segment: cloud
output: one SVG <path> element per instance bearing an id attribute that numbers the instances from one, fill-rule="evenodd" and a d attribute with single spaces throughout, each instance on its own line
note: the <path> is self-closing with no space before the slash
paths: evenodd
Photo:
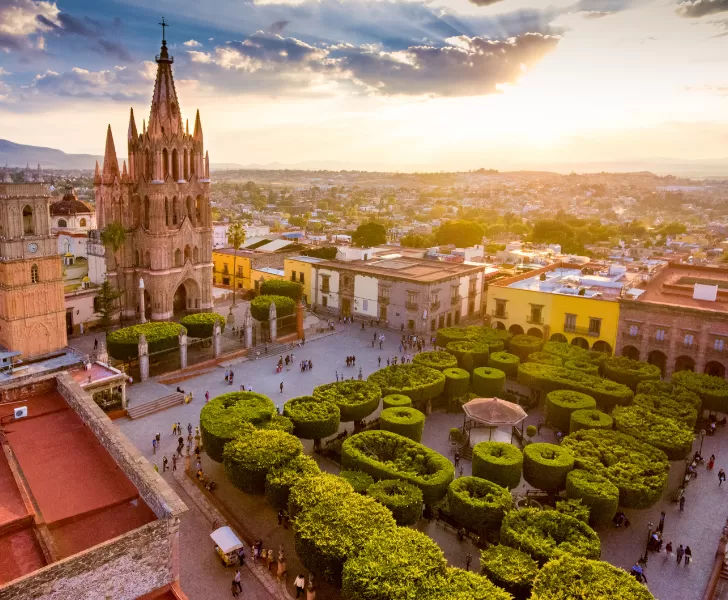
<path id="1" fill-rule="evenodd" d="M 86 17 L 79 19 L 67 13 L 58 13 L 56 20 L 52 20 L 43 15 L 38 15 L 37 20 L 48 30 L 61 35 L 67 34 L 93 38 L 99 37 L 102 33 L 103 26 L 99 21 Z"/>
<path id="2" fill-rule="evenodd" d="M 196 47 L 201 47 L 202 45 L 201 43 L 193 39 L 191 39 L 183 43 L 184 46 L 189 47 L 195 48 Z"/>
<path id="3" fill-rule="evenodd" d="M 41 74 L 36 75 L 31 85 L 23 89 L 24 100 L 31 101 L 39 96 L 45 98 L 49 95 L 72 98 L 108 99 L 127 102 L 139 100 L 148 94 L 148 85 L 144 80 L 140 71 L 119 66 L 110 69 L 91 71 L 74 66 L 69 72 L 59 72 L 48 70 Z"/>
<path id="4" fill-rule="evenodd" d="M 273 33 L 281 33 L 289 23 L 289 21 L 285 20 L 279 20 L 273 23 L 272 23 L 270 27 L 270 31 Z"/>
<path id="5" fill-rule="evenodd" d="M 471 3 L 481 7 L 486 6 L 490 6 L 499 2 L 503 0 L 469 0 Z"/>
<path id="6" fill-rule="evenodd" d="M 728 11 L 728 0 L 688 0 L 680 3 L 677 9 L 677 13 L 681 16 L 687 18 L 696 18 L 704 16 Z"/>
<path id="7" fill-rule="evenodd" d="M 55 25 L 59 10 L 54 2 L 35 2 L 31 0 L 0 0 L 0 50 L 7 52 L 16 51 L 28 51 L 38 47 L 38 42 L 32 38 L 49 30 Z"/>

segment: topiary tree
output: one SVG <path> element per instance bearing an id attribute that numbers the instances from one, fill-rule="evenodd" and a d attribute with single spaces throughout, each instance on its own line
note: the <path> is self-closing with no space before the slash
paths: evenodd
<path id="1" fill-rule="evenodd" d="M 366 494 L 390 510 L 397 524 L 401 526 L 413 525 L 421 518 L 423 500 L 422 491 L 413 484 L 399 480 L 382 480 L 371 485 Z"/>
<path id="2" fill-rule="evenodd" d="M 586 360 L 568 360 L 564 362 L 564 367 L 568 369 L 579 371 L 590 375 L 597 376 L 599 375 L 599 365 L 593 363 Z"/>
<path id="3" fill-rule="evenodd" d="M 458 367 L 458 362 L 457 358 L 448 352 L 435 350 L 420 353 L 415 355 L 413 359 L 413 363 L 419 365 L 435 369 L 439 371 Z"/>
<path id="4" fill-rule="evenodd" d="M 149 322 L 119 329 L 108 333 L 106 337 L 108 351 L 111 356 L 118 360 L 129 360 L 138 357 L 138 343 L 141 335 L 145 336 L 150 354 L 173 349 L 179 347 L 179 334 L 186 331 L 182 325 L 170 322 Z"/>
<path id="5" fill-rule="evenodd" d="M 615 408 L 612 414 L 616 430 L 632 436 L 662 450 L 670 460 L 683 460 L 691 452 L 694 438 L 693 429 L 689 427 L 682 421 L 654 413 L 646 407 L 635 405 Z"/>
<path id="6" fill-rule="evenodd" d="M 252 392 L 231 392 L 215 397 L 203 406 L 200 413 L 200 430 L 203 447 L 210 458 L 217 462 L 222 462 L 224 446 L 242 432 L 246 423 L 255 426 L 261 426 L 271 421 L 276 412 L 275 405 L 271 399 L 264 395 Z"/>
<path id="7" fill-rule="evenodd" d="M 528 508 L 507 513 L 504 518 L 501 529 L 501 543 L 518 549 L 527 553 L 542 565 L 565 554 L 569 554 L 589 558 L 600 558 L 600 540 L 595 531 L 586 524 L 573 517 L 551 510 Z"/>
<path id="8" fill-rule="evenodd" d="M 523 475 L 526 481 L 535 488 L 554 493 L 564 488 L 567 474 L 574 466 L 574 456 L 566 449 L 558 445 L 546 443 L 531 443 L 523 449 L 524 456 Z"/>
<path id="9" fill-rule="evenodd" d="M 250 303 L 250 311 L 253 318 L 261 322 L 268 322 L 269 318 L 270 305 L 275 303 L 276 309 L 276 317 L 279 318 L 289 316 L 295 313 L 296 304 L 294 300 L 285 296 L 262 295 L 253 299 Z"/>
<path id="10" fill-rule="evenodd" d="M 664 452 L 621 432 L 597 429 L 576 431 L 563 439 L 561 447 L 567 449 L 575 458 L 575 468 L 585 470 L 604 477 L 618 487 L 620 495 L 619 504 L 624 507 L 642 509 L 651 507 L 660 499 L 666 486 L 669 469 L 669 462 Z"/>
<path id="11" fill-rule="evenodd" d="M 338 431 L 340 419 L 340 412 L 338 407 L 331 402 L 323 401 L 311 396 L 300 396 L 289 400 L 284 404 L 283 415 L 291 419 L 294 425 L 294 433 L 297 437 L 314 440 L 314 449 L 319 449 L 321 439 L 332 435 Z"/>
<path id="12" fill-rule="evenodd" d="M 701 406 L 701 400 L 697 395 L 687 390 L 676 390 L 673 395 L 649 394 L 637 393 L 634 398 L 632 405 L 641 407 L 656 415 L 676 419 L 692 429 L 696 426 L 698 412 Z"/>
<path id="13" fill-rule="evenodd" d="M 569 432 L 573 433 L 580 430 L 589 429 L 602 429 L 611 430 L 613 426 L 613 418 L 609 415 L 598 410 L 590 409 L 577 410 L 571 413 L 570 420 Z"/>
<path id="14" fill-rule="evenodd" d="M 456 568 L 447 568 L 444 576 L 431 578 L 420 595 L 416 596 L 417 600 L 512 600 L 511 596 L 506 591 L 499 588 L 485 577 L 472 572 Z"/>
<path id="15" fill-rule="evenodd" d="M 555 504 L 555 510 L 560 513 L 569 515 L 585 523 L 589 523 L 590 517 L 590 508 L 579 499 L 566 499 L 564 500 L 557 500 Z"/>
<path id="16" fill-rule="evenodd" d="M 281 465 L 271 468 L 266 475 L 265 484 L 265 496 L 269 504 L 276 509 L 283 510 L 287 508 L 291 488 L 304 478 L 314 476 L 320 473 L 320 469 L 314 459 L 304 454 L 300 454 L 291 460 Z"/>
<path id="17" fill-rule="evenodd" d="M 513 378 L 517 377 L 518 368 L 520 361 L 519 356 L 505 352 L 492 352 L 489 356 L 488 366 L 492 368 L 502 370 L 506 375 L 506 377 Z"/>
<path id="18" fill-rule="evenodd" d="M 472 384 L 473 392 L 481 397 L 501 397 L 503 393 L 506 375 L 502 370 L 490 367 L 480 367 L 473 370 Z"/>
<path id="19" fill-rule="evenodd" d="M 480 562 L 481 573 L 497 585 L 513 595 L 516 600 L 526 600 L 530 594 L 533 583 L 539 571 L 538 563 L 532 559 L 530 555 L 517 549 L 502 544 L 491 546 L 481 551 Z"/>
<path id="20" fill-rule="evenodd" d="M 528 355 L 527 360 L 521 362 L 532 362 L 549 365 L 550 366 L 563 366 L 563 360 L 558 356 L 544 352 L 535 352 Z"/>
<path id="21" fill-rule="evenodd" d="M 474 531 L 482 536 L 488 532 L 499 528 L 505 514 L 512 509 L 513 501 L 509 490 L 485 479 L 464 476 L 454 480 L 450 485 L 448 491 L 448 498 L 450 514 L 461 525 Z"/>
<path id="22" fill-rule="evenodd" d="M 196 313 L 187 315 L 180 320 L 180 323 L 186 328 L 188 336 L 194 338 L 208 338 L 213 336 L 215 323 L 220 324 L 220 333 L 224 332 L 226 321 L 226 317 L 218 313 Z"/>
<path id="23" fill-rule="evenodd" d="M 534 581 L 531 600 L 602 600 L 607 598 L 611 600 L 655 600 L 648 589 L 628 573 L 605 562 L 566 555 L 550 562 L 541 569 Z"/>
<path id="24" fill-rule="evenodd" d="M 567 343 L 548 341 L 543 344 L 542 351 L 560 358 L 564 361 L 575 360 L 589 360 L 589 353 L 582 348 Z"/>
<path id="25" fill-rule="evenodd" d="M 381 397 L 381 389 L 375 384 L 367 381 L 347 380 L 323 385 L 314 388 L 313 396 L 321 400 L 334 403 L 340 409 L 340 421 L 345 422 L 354 422 L 354 431 L 358 432 L 361 428 L 361 421 L 370 415 L 378 408 Z"/>
<path id="26" fill-rule="evenodd" d="M 365 494 L 369 488 L 374 483 L 374 479 L 367 473 L 360 471 L 354 471 L 344 470 L 339 473 L 339 476 L 351 485 L 355 492 Z"/>
<path id="27" fill-rule="evenodd" d="M 368 381 L 380 387 L 383 395 L 400 394 L 409 396 L 415 406 L 429 404 L 431 399 L 441 394 L 445 387 L 445 376 L 438 370 L 414 364 L 405 364 L 386 367 L 375 372 L 368 377 Z"/>
<path id="28" fill-rule="evenodd" d="M 398 529 L 390 511 L 372 499 L 358 494 L 347 494 L 341 497 L 328 499 L 300 513 L 294 521 L 294 540 L 296 552 L 304 567 L 331 584 L 340 587 L 343 566 L 347 559 L 356 556 L 362 548 L 362 541 L 367 540 L 378 534 L 393 535 Z"/>
<path id="29" fill-rule="evenodd" d="M 461 398 L 467 394 L 468 392 L 470 381 L 470 374 L 467 370 L 459 368 L 447 368 L 442 371 L 446 379 L 445 388 L 445 394 L 451 399 Z"/>
<path id="30" fill-rule="evenodd" d="M 546 409 L 547 421 L 554 427 L 563 432 L 569 432 L 571 414 L 577 410 L 583 410 L 587 409 L 592 410 L 596 409 L 596 402 L 593 397 L 582 393 L 569 390 L 556 390 L 546 394 Z"/>
<path id="31" fill-rule="evenodd" d="M 382 399 L 382 403 L 383 409 L 391 408 L 396 407 L 412 407 L 412 401 L 410 397 L 402 394 L 391 394 L 386 396 Z"/>
<path id="32" fill-rule="evenodd" d="M 274 415 L 272 419 L 257 426 L 262 429 L 276 429 L 287 433 L 294 434 L 294 425 L 292 421 L 288 418 L 281 415 Z"/>
<path id="33" fill-rule="evenodd" d="M 310 476 L 301 479 L 292 486 L 289 493 L 288 511 L 291 518 L 296 518 L 300 514 L 327 500 L 339 498 L 355 492 L 352 486 L 344 479 L 328 473 L 322 472 L 319 474 Z"/>
<path id="34" fill-rule="evenodd" d="M 228 478 L 234 486 L 248 493 L 255 494 L 264 494 L 266 477 L 269 471 L 273 468 L 285 464 L 302 453 L 302 446 L 300 440 L 290 434 L 277 430 L 267 430 L 255 429 L 238 437 L 225 445 L 224 454 L 224 467 Z"/>
<path id="35" fill-rule="evenodd" d="M 608 526 L 617 512 L 619 501 L 619 488 L 603 476 L 581 469 L 574 469 L 567 475 L 566 486 L 566 492 L 567 498 L 580 500 L 585 505 L 589 507 L 590 515 L 590 523 L 596 526 Z"/>
<path id="36" fill-rule="evenodd" d="M 425 423 L 425 415 L 417 409 L 405 407 L 383 409 L 380 415 L 379 422 L 381 430 L 388 431 L 404 436 L 417 442 L 421 441 L 423 431 Z"/>
<path id="37" fill-rule="evenodd" d="M 702 399 L 702 404 L 701 411 L 707 410 L 717 412 L 728 413 L 728 381 L 722 378 L 700 373 L 694 373 L 690 371 L 680 371 L 672 374 L 672 382 L 677 385 L 685 388 L 697 394 Z"/>
<path id="38" fill-rule="evenodd" d="M 630 359 L 623 356 L 614 356 L 606 358 L 602 361 L 602 372 L 604 376 L 608 378 L 628 386 L 634 390 L 640 382 L 650 380 L 661 380 L 661 372 L 659 367 L 651 364 Z"/>
<path id="39" fill-rule="evenodd" d="M 540 351 L 544 343 L 542 339 L 534 336 L 521 334 L 519 335 L 515 335 L 509 342 L 508 348 L 510 353 L 519 357 L 521 362 L 525 362 L 530 354 Z"/>
<path id="40" fill-rule="evenodd" d="M 460 367 L 467 370 L 472 371 L 472 368 L 487 365 L 490 348 L 483 340 L 463 340 L 448 343 L 446 347 L 447 352 L 453 355 L 457 360 Z M 473 365 L 468 370 L 466 366 L 466 357 L 467 359 L 467 365 Z M 504 344 L 500 342 L 500 350 Z"/>
<path id="41" fill-rule="evenodd" d="M 515 488 L 520 484 L 523 465 L 523 454 L 519 448 L 508 443 L 488 441 L 489 442 L 480 442 L 475 445 L 472 452 L 472 472 L 474 476 L 491 481 L 500 486 L 511 489 Z"/>
<path id="42" fill-rule="evenodd" d="M 279 280 L 271 279 L 263 281 L 259 291 L 261 295 L 270 296 L 284 296 L 290 298 L 295 302 L 299 302 L 303 294 L 303 285 L 300 283 L 287 280 Z"/>

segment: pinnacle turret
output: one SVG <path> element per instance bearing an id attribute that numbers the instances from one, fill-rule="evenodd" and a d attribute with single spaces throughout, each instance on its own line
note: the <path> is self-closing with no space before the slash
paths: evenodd
<path id="1" fill-rule="evenodd" d="M 114 177 L 120 177 L 119 167 L 114 144 L 113 137 L 110 125 L 108 125 L 107 130 L 105 152 L 103 164 L 103 174 L 104 182 L 111 183 Z"/>
<path id="2" fill-rule="evenodd" d="M 203 137 L 199 108 L 196 113 L 193 136 L 193 140 L 197 141 L 201 141 Z"/>
<path id="3" fill-rule="evenodd" d="M 132 107 L 130 110 L 130 117 L 128 133 L 128 141 L 136 141 L 138 137 L 137 129 L 136 127 L 133 109 Z"/>

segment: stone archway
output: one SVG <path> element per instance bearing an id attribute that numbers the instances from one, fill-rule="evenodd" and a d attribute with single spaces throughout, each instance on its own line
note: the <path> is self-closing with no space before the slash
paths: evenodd
<path id="1" fill-rule="evenodd" d="M 571 340 L 571 345 L 577 346 L 583 349 L 588 350 L 589 348 L 589 344 L 587 340 L 581 337 L 576 337 Z"/>
<path id="2" fill-rule="evenodd" d="M 173 296 L 173 315 L 180 316 L 191 312 L 195 312 L 199 310 L 200 295 L 198 283 L 191 279 L 187 279 L 179 284 Z"/>
<path id="3" fill-rule="evenodd" d="M 519 335 L 524 333 L 524 332 L 523 328 L 519 325 L 518 324 L 514 324 L 509 327 L 509 332 L 515 335 Z"/>
<path id="4" fill-rule="evenodd" d="M 543 338 L 543 334 L 541 330 L 537 328 L 530 328 L 527 333 L 530 337 L 531 336 L 541 339 Z"/>
<path id="5" fill-rule="evenodd" d="M 650 365 L 651 364 L 659 367 L 664 378 L 666 371 L 667 357 L 662 351 L 658 350 L 654 350 L 649 353 L 647 361 Z"/>
<path id="6" fill-rule="evenodd" d="M 495 329 L 504 330 L 506 329 L 505 324 L 499 321 L 498 321 L 494 323 L 493 328 Z"/>
<path id="7" fill-rule="evenodd" d="M 562 343 L 566 343 L 569 341 L 568 340 L 565 335 L 564 335 L 560 333 L 555 333 L 550 337 L 550 341 L 555 342 Z"/>
<path id="8" fill-rule="evenodd" d="M 704 372 L 707 374 L 721 378 L 725 378 L 725 366 L 721 363 L 717 361 L 710 361 L 705 365 Z"/>
<path id="9" fill-rule="evenodd" d="M 612 355 L 612 348 L 610 344 L 603 340 L 599 340 L 592 345 L 592 350 L 604 353 L 610 356 Z"/>
<path id="10" fill-rule="evenodd" d="M 695 362 L 693 358 L 689 356 L 683 355 L 677 358 L 675 362 L 675 372 L 682 371 L 695 371 Z"/>
<path id="11" fill-rule="evenodd" d="M 628 345 L 623 347 L 622 352 L 622 356 L 628 358 L 632 360 L 639 360 L 640 353 L 638 348 L 634 346 Z"/>

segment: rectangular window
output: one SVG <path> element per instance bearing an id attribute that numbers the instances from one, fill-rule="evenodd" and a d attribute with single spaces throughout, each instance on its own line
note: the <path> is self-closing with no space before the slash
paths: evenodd
<path id="1" fill-rule="evenodd" d="M 296 280 L 296 272 L 292 270 L 290 280 L 293 282 L 297 281 Z"/>
<path id="2" fill-rule="evenodd" d="M 322 275 L 322 288 L 321 288 L 323 293 L 329 293 L 330 289 L 330 285 L 329 284 L 330 280 L 330 276 L 328 275 Z"/>
<path id="3" fill-rule="evenodd" d="M 631 325 L 629 329 L 629 334 L 631 337 L 635 337 L 638 335 L 639 331 L 639 327 L 636 325 Z"/>
<path id="4" fill-rule="evenodd" d="M 227 263 L 226 262 L 223 266 L 223 273 L 227 275 L 228 273 L 229 275 L 229 268 Z"/>
<path id="5" fill-rule="evenodd" d="M 566 331 L 575 331 L 576 327 L 576 320 L 577 316 L 574 314 L 565 314 L 564 329 Z"/>
<path id="6" fill-rule="evenodd" d="M 658 329 L 655 335 L 655 339 L 658 341 L 664 341 L 665 339 L 665 330 L 663 329 Z"/>
<path id="7" fill-rule="evenodd" d="M 237 271 L 237 277 L 242 278 L 243 276 L 243 268 L 242 266 L 238 266 Z"/>
<path id="8" fill-rule="evenodd" d="M 599 336 L 601 329 L 601 319 L 597 318 L 590 318 L 589 323 L 589 334 L 595 336 Z"/>
<path id="9" fill-rule="evenodd" d="M 430 328 L 431 331 L 435 331 L 436 329 L 436 319 L 432 318 L 434 319 L 431 319 Z"/>
<path id="10" fill-rule="evenodd" d="M 363 299 L 362 304 L 363 311 L 368 311 L 368 299 Z"/>
<path id="11" fill-rule="evenodd" d="M 502 300 L 496 300 L 495 315 L 498 318 L 507 318 L 506 307 L 506 301 Z"/>
<path id="12" fill-rule="evenodd" d="M 389 298 L 389 288 L 384 287 L 380 289 L 380 294 L 382 298 L 387 299 Z"/>
<path id="13" fill-rule="evenodd" d="M 323 296 L 322 299 L 322 305 L 325 309 L 328 305 L 328 298 L 325 296 Z"/>
<path id="14" fill-rule="evenodd" d="M 541 307 L 531 306 L 531 324 L 541 324 L 542 320 L 542 311 Z"/>
<path id="15" fill-rule="evenodd" d="M 299 275 L 299 280 L 301 284 L 303 284 L 305 283 L 305 279 L 304 272 L 300 272 Z"/>
<path id="16" fill-rule="evenodd" d="M 694 341 L 694 336 L 691 334 L 686 334 L 684 338 L 684 345 L 687 346 L 692 346 Z"/>
<path id="17" fill-rule="evenodd" d="M 717 352 L 722 352 L 724 348 L 724 340 L 722 339 L 715 339 L 714 342 L 714 350 L 719 351 Z"/>

